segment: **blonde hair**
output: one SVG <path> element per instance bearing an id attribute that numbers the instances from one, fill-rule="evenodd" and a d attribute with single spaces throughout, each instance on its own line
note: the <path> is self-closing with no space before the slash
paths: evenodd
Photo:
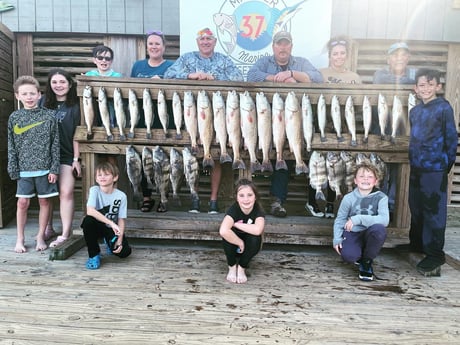
<path id="1" fill-rule="evenodd" d="M 25 85 L 32 85 L 36 87 L 39 92 L 40 85 L 37 79 L 32 76 L 28 75 L 24 75 L 19 77 L 18 77 L 16 81 L 14 82 L 13 87 L 15 93 L 18 93 L 18 90 L 20 86 Z"/>

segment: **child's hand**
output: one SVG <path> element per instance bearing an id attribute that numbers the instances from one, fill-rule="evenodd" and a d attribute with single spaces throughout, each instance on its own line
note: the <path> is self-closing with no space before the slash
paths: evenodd
<path id="1" fill-rule="evenodd" d="M 350 219 L 345 223 L 344 228 L 345 230 L 349 232 L 352 231 L 353 225 L 353 223 L 351 219 Z"/>
<path id="2" fill-rule="evenodd" d="M 115 235 L 119 236 L 121 235 L 121 231 L 117 224 L 114 221 L 112 227 L 112 228 L 115 234 Z"/>
<path id="3" fill-rule="evenodd" d="M 238 249 L 237 252 L 239 253 L 243 253 L 245 248 L 244 248 L 245 246 L 243 241 L 242 240 L 241 244 L 238 245 Z"/>
<path id="4" fill-rule="evenodd" d="M 338 245 L 333 246 L 334 250 L 339 254 L 337 255 L 341 255 L 342 244 L 338 244 Z"/>

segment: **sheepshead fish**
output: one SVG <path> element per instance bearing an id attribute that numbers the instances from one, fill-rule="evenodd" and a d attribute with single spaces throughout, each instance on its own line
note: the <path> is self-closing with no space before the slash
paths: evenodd
<path id="1" fill-rule="evenodd" d="M 327 178 L 326 161 L 324 157 L 321 152 L 317 151 L 313 151 L 310 158 L 309 163 L 309 182 L 311 187 L 316 190 L 315 199 L 318 200 L 326 200 L 322 189 L 326 188 L 327 184 Z"/>
<path id="2" fill-rule="evenodd" d="M 385 133 L 386 127 L 388 123 L 389 113 L 388 107 L 385 96 L 384 95 L 380 93 L 378 99 L 378 115 L 381 138 L 383 141 L 385 138 Z"/>
<path id="3" fill-rule="evenodd" d="M 165 151 L 159 146 L 155 146 L 155 147 L 152 151 L 153 166 L 154 174 L 154 179 L 157 191 L 160 195 L 160 203 L 157 209 L 163 212 L 167 211 L 167 207 L 168 201 L 167 195 L 169 190 L 169 185 L 170 165 L 169 158 Z"/>
<path id="4" fill-rule="evenodd" d="M 348 96 L 346 101 L 345 110 L 345 117 L 349 133 L 351 134 L 351 146 L 355 146 L 357 145 L 356 132 L 356 126 L 355 113 L 354 109 L 353 100 L 351 96 Z"/>
<path id="5" fill-rule="evenodd" d="M 403 112 L 403 108 L 402 103 L 400 99 L 397 95 L 394 95 L 392 109 L 392 124 L 391 141 L 394 145 L 396 142 L 396 136 L 406 132 L 406 122 L 404 118 Z"/>
<path id="6" fill-rule="evenodd" d="M 145 146 L 144 145 L 142 152 L 142 168 L 148 185 L 148 189 L 153 190 L 154 188 L 153 182 L 154 180 L 153 159 L 153 156 L 152 151 L 149 147 Z"/>
<path id="7" fill-rule="evenodd" d="M 146 138 L 151 140 L 152 136 L 151 131 L 151 127 L 153 123 L 154 116 L 153 109 L 153 104 L 151 96 L 149 89 L 145 88 L 143 91 L 143 104 L 144 118 L 146 126 Z"/>
<path id="8" fill-rule="evenodd" d="M 189 187 L 192 200 L 198 200 L 199 198 L 197 190 L 199 181 L 199 167 L 198 162 L 196 158 L 188 147 L 184 147 L 182 153 L 183 155 L 184 173 L 187 184 Z"/>
<path id="9" fill-rule="evenodd" d="M 165 139 L 169 137 L 168 131 L 169 121 L 169 115 L 167 111 L 167 106 L 165 97 L 164 92 L 160 89 L 159 89 L 157 97 L 157 109 L 160 121 L 161 124 L 163 129 Z"/>
<path id="10" fill-rule="evenodd" d="M 213 124 L 212 109 L 210 101 L 206 91 L 202 90 L 198 92 L 197 103 L 198 133 L 199 131 L 200 141 L 203 147 L 203 169 L 210 168 L 214 168 L 214 161 L 211 154 L 211 147 L 213 136 Z"/>
<path id="11" fill-rule="evenodd" d="M 302 118 L 301 109 L 297 98 L 294 92 L 290 91 L 286 97 L 285 106 L 285 120 L 286 136 L 289 144 L 290 152 L 293 153 L 296 161 L 295 171 L 297 175 L 304 173 L 308 173 L 308 168 L 304 162 L 302 158 L 302 144 L 303 140 L 302 131 Z"/>
<path id="12" fill-rule="evenodd" d="M 92 126 L 93 126 L 95 114 L 94 111 L 92 92 L 92 88 L 90 85 L 86 85 L 83 91 L 83 109 L 85 122 L 87 129 L 87 139 L 89 140 L 93 138 Z"/>
<path id="13" fill-rule="evenodd" d="M 369 133 L 372 123 L 372 109 L 368 96 L 365 95 L 363 99 L 362 112 L 363 110 L 363 119 L 364 135 L 363 142 L 366 143 L 368 142 L 368 137 Z"/>
<path id="14" fill-rule="evenodd" d="M 337 135 L 337 139 L 340 143 L 344 141 L 344 139 L 341 132 L 341 113 L 340 104 L 338 96 L 334 95 L 333 96 L 331 100 L 331 115 L 333 123 L 333 125 Z"/>
<path id="15" fill-rule="evenodd" d="M 250 167 L 251 173 L 261 170 L 261 166 L 256 156 L 257 140 L 257 116 L 256 111 L 255 104 L 253 100 L 248 91 L 243 92 L 245 93 L 240 94 L 240 106 L 241 126 L 241 130 L 242 136 L 244 140 L 244 147 L 248 150 L 250 161 Z"/>
<path id="16" fill-rule="evenodd" d="M 225 163 L 232 162 L 232 158 L 230 156 L 227 151 L 227 140 L 226 115 L 225 102 L 223 97 L 219 90 L 213 93 L 212 99 L 213 117 L 213 123 L 215 131 L 216 137 L 216 141 L 220 146 L 220 163 Z"/>
<path id="17" fill-rule="evenodd" d="M 384 186 L 383 185 L 388 177 L 388 172 L 386 163 L 382 160 L 380 156 L 379 157 L 376 153 L 370 152 L 369 157 L 370 163 L 376 167 L 378 171 L 379 176 L 377 176 L 379 183 L 380 186 Z"/>
<path id="18" fill-rule="evenodd" d="M 312 108 L 310 100 L 308 95 L 303 94 L 302 99 L 302 125 L 303 135 L 306 145 L 307 152 L 311 152 L 314 129 L 314 124 Z"/>
<path id="19" fill-rule="evenodd" d="M 125 141 L 126 137 L 124 133 L 124 128 L 126 125 L 126 113 L 125 115 L 123 100 L 121 90 L 120 88 L 116 87 L 113 94 L 114 102 L 115 114 L 117 123 L 119 130 L 119 135 L 120 141 Z"/>
<path id="20" fill-rule="evenodd" d="M 98 100 L 99 110 L 102 122 L 103 125 L 106 131 L 107 137 L 107 141 L 112 142 L 113 140 L 113 136 L 111 132 L 110 117 L 110 115 L 108 105 L 107 95 L 104 87 L 100 87 L 98 94 Z"/>
<path id="21" fill-rule="evenodd" d="M 134 147 L 130 145 L 126 147 L 126 166 L 128 178 L 132 186 L 134 194 L 134 200 L 141 200 L 141 195 L 140 188 L 142 176 L 141 169 L 142 171 L 142 162 L 141 157 Z"/>
<path id="22" fill-rule="evenodd" d="M 366 155 L 365 153 L 359 152 L 358 154 L 357 152 L 355 159 L 356 157 L 356 163 L 357 165 L 364 164 L 371 164 L 370 160 L 369 159 Z"/>
<path id="23" fill-rule="evenodd" d="M 176 139 L 182 139 L 181 129 L 182 125 L 183 117 L 182 106 L 180 97 L 178 93 L 179 92 L 174 91 L 172 101 L 172 105 L 174 122 L 176 130 Z"/>
<path id="24" fill-rule="evenodd" d="M 173 201 L 175 205 L 180 206 L 181 204 L 178 194 L 184 175 L 184 168 L 183 157 L 178 150 L 173 147 L 170 150 L 170 180 L 172 189 L 172 193 Z"/>
<path id="25" fill-rule="evenodd" d="M 276 153 L 276 159 L 275 170 L 282 170 L 280 169 L 288 170 L 287 165 L 283 157 L 283 151 L 286 139 L 285 109 L 284 102 L 279 93 L 274 93 L 272 100 L 272 122 L 273 142 L 275 147 Z"/>
<path id="26" fill-rule="evenodd" d="M 327 139 L 325 135 L 326 123 L 326 103 L 325 98 L 323 94 L 322 93 L 319 97 L 317 105 L 318 126 L 320 131 L 320 138 L 321 142 L 323 142 L 327 141 Z"/>
<path id="27" fill-rule="evenodd" d="M 273 170 L 269 155 L 270 154 L 272 139 L 272 119 L 271 108 L 267 98 L 263 92 L 256 93 L 257 126 L 258 134 L 258 147 L 262 152 L 262 159 L 261 172 L 272 172 Z"/>
<path id="28" fill-rule="evenodd" d="M 339 201 L 342 197 L 342 193 L 341 188 L 345 181 L 346 169 L 345 164 L 338 153 L 330 151 L 327 154 L 326 160 L 327 176 L 330 188 L 336 192 L 336 197 Z"/>
<path id="29" fill-rule="evenodd" d="M 131 139 L 134 138 L 134 130 L 137 125 L 138 124 L 140 115 L 139 114 L 139 105 L 136 93 L 133 89 L 129 89 L 129 93 L 128 98 L 129 102 L 130 124 L 130 129 L 127 136 Z"/>
<path id="30" fill-rule="evenodd" d="M 184 91 L 184 98 L 183 102 L 184 110 L 183 115 L 184 113 L 184 121 L 186 129 L 190 136 L 192 152 L 196 153 L 198 149 L 197 144 L 198 129 L 197 110 L 196 105 L 192 91 Z"/>
<path id="31" fill-rule="evenodd" d="M 228 140 L 229 144 L 232 148 L 233 152 L 233 160 L 232 169 L 244 169 L 246 168 L 245 164 L 241 158 L 240 154 L 241 140 L 241 127 L 240 123 L 241 119 L 240 114 L 239 100 L 238 95 L 235 90 L 229 91 L 228 92 L 226 100 L 226 127 L 228 136 Z"/>
<path id="32" fill-rule="evenodd" d="M 354 181 L 356 166 L 356 161 L 352 154 L 351 153 L 346 151 L 342 151 L 340 154 L 341 159 L 342 159 L 345 164 L 345 184 L 347 191 L 347 192 L 351 192 L 353 189 L 354 185 Z"/>

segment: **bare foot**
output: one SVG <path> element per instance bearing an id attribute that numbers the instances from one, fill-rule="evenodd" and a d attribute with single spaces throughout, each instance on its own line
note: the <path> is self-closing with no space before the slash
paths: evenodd
<path id="1" fill-rule="evenodd" d="M 27 252 L 27 250 L 25 246 L 23 241 L 17 241 L 15 248 L 15 252 L 18 253 L 23 253 Z"/>
<path id="2" fill-rule="evenodd" d="M 237 272 L 237 281 L 235 281 L 239 284 L 243 284 L 247 282 L 247 277 L 245 273 L 245 269 L 238 265 Z"/>
<path id="3" fill-rule="evenodd" d="M 237 265 L 233 265 L 235 266 L 229 266 L 229 270 L 227 275 L 226 280 L 230 282 L 235 283 L 237 282 Z"/>
<path id="4" fill-rule="evenodd" d="M 43 251 L 47 249 L 48 247 L 46 243 L 43 239 L 38 239 L 37 237 L 37 241 L 36 250 L 39 251 Z"/>

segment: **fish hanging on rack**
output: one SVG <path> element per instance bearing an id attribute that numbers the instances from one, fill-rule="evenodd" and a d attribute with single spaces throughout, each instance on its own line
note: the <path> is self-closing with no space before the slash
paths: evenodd
<path id="1" fill-rule="evenodd" d="M 311 187 L 316 191 L 315 198 L 317 200 L 326 200 L 325 196 L 322 190 L 327 187 L 327 178 L 326 161 L 324 157 L 321 152 L 317 151 L 313 151 L 310 157 L 309 164 L 309 182 Z"/>
<path id="2" fill-rule="evenodd" d="M 212 106 L 206 91 L 202 90 L 198 92 L 197 101 L 197 108 L 198 130 L 200 138 L 200 141 L 203 147 L 203 164 L 202 162 L 203 169 L 212 168 L 214 167 L 214 161 L 211 154 L 211 146 L 214 132 L 213 125 Z"/>
<path id="3" fill-rule="evenodd" d="M 178 192 L 184 176 L 184 168 L 183 157 L 181 153 L 176 149 L 173 146 L 170 150 L 170 180 L 171 184 L 172 192 L 173 203 L 177 206 L 181 205 L 180 199 L 178 195 Z"/>
<path id="4" fill-rule="evenodd" d="M 362 111 L 364 132 L 363 143 L 367 143 L 368 142 L 368 138 L 372 123 L 372 109 L 368 96 L 365 95 L 363 99 Z"/>
<path id="5" fill-rule="evenodd" d="M 197 110 L 196 105 L 192 91 L 184 91 L 184 98 L 183 102 L 184 112 L 183 111 L 185 127 L 190 136 L 191 144 L 191 149 L 194 154 L 198 151 L 197 141 L 198 131 Z"/>
<path id="6" fill-rule="evenodd" d="M 232 158 L 227 151 L 227 139 L 228 137 L 226 125 L 226 115 L 225 102 L 223 97 L 220 91 L 215 91 L 217 92 L 213 92 L 212 100 L 213 118 L 213 124 L 215 131 L 216 138 L 216 142 L 220 145 L 220 162 L 221 164 L 232 162 Z"/>
<path id="7" fill-rule="evenodd" d="M 244 169 L 246 168 L 245 164 L 241 158 L 240 154 L 241 142 L 241 129 L 240 120 L 241 122 L 239 100 L 238 95 L 235 90 L 231 90 L 233 91 L 228 91 L 226 101 L 226 126 L 228 137 L 228 144 L 232 147 L 233 153 L 233 160 L 232 169 Z"/>
<path id="8" fill-rule="evenodd" d="M 92 139 L 94 135 L 92 131 L 92 127 L 94 122 L 95 115 L 93 101 L 92 92 L 92 88 L 90 85 L 86 85 L 83 91 L 83 106 L 84 118 L 87 129 L 87 133 L 86 136 L 87 140 L 91 140 Z"/>
<path id="9" fill-rule="evenodd" d="M 345 163 L 337 152 L 331 151 L 327 153 L 326 160 L 326 164 L 327 176 L 330 188 L 335 191 L 337 200 L 341 200 L 342 196 L 341 186 L 345 183 L 346 168 Z"/>
<path id="10" fill-rule="evenodd" d="M 322 93 L 319 97 L 317 105 L 318 129 L 319 127 L 320 133 L 320 141 L 322 142 L 326 142 L 327 140 L 325 133 L 327 119 L 326 114 L 326 103 L 325 98 L 323 94 Z"/>
<path id="11" fill-rule="evenodd" d="M 187 184 L 189 187 L 192 200 L 199 200 L 199 196 L 197 191 L 199 182 L 199 166 L 198 162 L 196 158 L 188 147 L 184 147 L 182 152 L 183 156 L 184 169 L 184 173 Z"/>
<path id="12" fill-rule="evenodd" d="M 167 106 L 165 97 L 164 92 L 160 89 L 159 91 L 158 89 L 157 102 L 157 108 L 159 119 L 163 129 L 165 139 L 169 137 L 168 131 L 169 121 L 169 115 L 167 110 Z"/>
<path id="13" fill-rule="evenodd" d="M 167 196 L 169 191 L 170 175 L 170 166 L 169 157 L 161 146 L 156 146 L 152 151 L 153 166 L 154 174 L 154 179 L 157 191 L 160 195 L 160 202 L 157 208 L 157 212 L 166 212 L 168 209 L 168 200 Z"/>
<path id="14" fill-rule="evenodd" d="M 380 131 L 382 141 L 383 140 L 385 140 L 386 136 L 386 129 L 389 119 L 389 112 L 388 107 L 385 96 L 384 95 L 380 93 L 378 97 L 378 116 Z"/>
<path id="15" fill-rule="evenodd" d="M 135 135 L 134 130 L 135 128 L 138 124 L 140 116 L 139 111 L 139 105 L 136 93 L 133 89 L 129 89 L 128 99 L 129 103 L 130 125 L 130 129 L 128 133 L 128 138 L 133 139 Z"/>
<path id="16" fill-rule="evenodd" d="M 126 140 L 126 136 L 124 134 L 124 128 L 126 124 L 126 113 L 125 115 L 123 100 L 121 90 L 120 88 L 116 87 L 114 90 L 113 97 L 114 101 L 115 115 L 117 123 L 119 130 L 119 137 L 120 141 L 124 141 Z"/>
<path id="17" fill-rule="evenodd" d="M 342 142 L 345 140 L 342 135 L 341 130 L 342 132 L 341 117 L 341 113 L 340 104 L 338 96 L 334 95 L 333 94 L 331 101 L 331 116 L 333 123 L 334 128 L 336 132 L 338 142 Z"/>
<path id="18" fill-rule="evenodd" d="M 140 190 L 142 175 L 142 162 L 141 157 L 134 147 L 130 145 L 126 147 L 126 166 L 128 178 L 132 186 L 134 194 L 134 199 L 138 201 L 142 199 Z"/>
<path id="19" fill-rule="evenodd" d="M 153 155 L 152 151 L 149 147 L 145 146 L 144 145 L 142 152 L 142 167 L 146 181 L 147 181 L 147 188 L 151 190 L 155 189 L 153 183 L 154 179 L 153 160 Z"/>
<path id="20" fill-rule="evenodd" d="M 113 136 L 111 132 L 110 115 L 108 105 L 107 94 L 104 87 L 100 87 L 98 94 L 98 99 L 99 111 L 102 123 L 106 131 L 107 136 L 107 140 L 108 142 L 112 142 L 113 140 Z"/>
<path id="21" fill-rule="evenodd" d="M 356 129 L 356 124 L 354 107 L 353 100 L 351 96 L 348 96 L 346 101 L 345 110 L 345 118 L 349 133 L 351 134 L 351 146 L 357 146 Z"/>
<path id="22" fill-rule="evenodd" d="M 284 159 L 283 155 L 283 151 L 286 139 L 285 109 L 284 102 L 280 94 L 276 92 L 273 94 L 272 101 L 272 126 L 273 142 L 275 149 L 276 153 L 276 157 L 275 170 L 288 170 L 287 165 Z"/>
<path id="23" fill-rule="evenodd" d="M 153 107 L 153 103 L 149 89 L 145 88 L 143 91 L 143 105 L 144 117 L 146 128 L 146 139 L 150 139 L 152 138 L 151 127 L 153 123 L 154 117 Z"/>
<path id="24" fill-rule="evenodd" d="M 250 165 L 250 169 L 251 173 L 261 170 L 261 166 L 258 160 L 256 155 L 257 143 L 257 115 L 254 101 L 248 91 L 244 91 L 246 92 L 240 94 L 240 106 L 241 126 L 241 130 L 242 136 L 244 140 L 244 146 L 247 150 L 249 154 Z"/>
<path id="25" fill-rule="evenodd" d="M 303 140 L 302 131 L 302 117 L 301 110 L 298 99 L 293 91 L 290 91 L 287 96 L 285 102 L 285 125 L 286 135 L 291 153 L 293 153 L 296 161 L 295 166 L 295 171 L 297 175 L 304 173 L 308 173 L 308 168 L 302 158 L 302 144 Z"/>
<path id="26" fill-rule="evenodd" d="M 311 104 L 309 96 L 307 94 L 303 94 L 302 99 L 302 124 L 303 136 L 306 144 L 306 148 L 307 152 L 311 152 L 312 148 L 312 144 L 314 131 L 314 124 L 313 113 Z"/>
<path id="27" fill-rule="evenodd" d="M 257 126 L 258 136 L 258 147 L 262 152 L 262 157 L 261 172 L 273 172 L 273 167 L 271 163 L 269 155 L 270 153 L 272 142 L 272 120 L 271 107 L 269 103 L 267 98 L 263 92 L 256 93 Z"/>
<path id="28" fill-rule="evenodd" d="M 402 103 L 400 99 L 397 95 L 394 95 L 393 99 L 392 112 L 392 124 L 391 141 L 394 145 L 396 142 L 396 136 L 406 132 L 406 122 L 404 118 L 403 109 Z"/>
<path id="29" fill-rule="evenodd" d="M 176 130 L 176 139 L 178 140 L 182 139 L 181 128 L 182 128 L 183 116 L 181 100 L 179 95 L 177 91 L 174 91 L 172 101 L 172 105 L 174 122 Z"/>

